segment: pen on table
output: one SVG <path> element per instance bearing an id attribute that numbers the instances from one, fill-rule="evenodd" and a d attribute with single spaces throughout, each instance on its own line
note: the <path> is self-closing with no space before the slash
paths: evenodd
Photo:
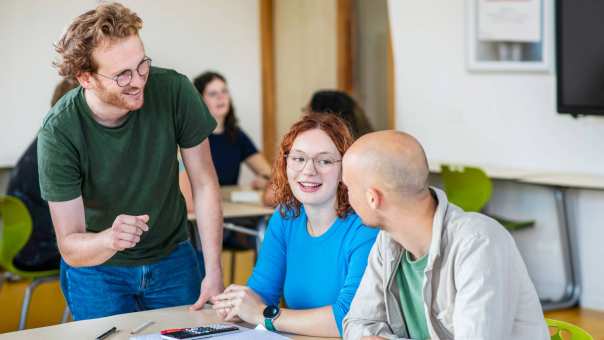
<path id="1" fill-rule="evenodd" d="M 115 332 L 116 332 L 117 328 L 115 326 L 110 329 L 102 334 L 98 336 L 97 336 L 96 340 L 101 340 L 107 337 Z"/>
<path id="2" fill-rule="evenodd" d="M 168 329 L 162 330 L 161 329 L 160 334 L 164 335 L 165 334 L 175 333 L 176 332 L 183 331 L 187 328 L 174 328 L 172 329 Z"/>
<path id="3" fill-rule="evenodd" d="M 130 333 L 131 334 L 135 334 L 141 331 L 150 325 L 153 324 L 153 321 L 148 321 L 144 323 L 133 329 Z"/>

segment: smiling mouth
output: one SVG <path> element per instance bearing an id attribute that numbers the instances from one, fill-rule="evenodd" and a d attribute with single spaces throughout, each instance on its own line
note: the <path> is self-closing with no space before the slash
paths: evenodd
<path id="1" fill-rule="evenodd" d="M 322 185 L 321 183 L 305 182 L 298 182 L 299 188 L 300 186 L 301 191 L 306 192 L 315 192 L 319 190 L 319 189 Z"/>
<path id="2" fill-rule="evenodd" d="M 143 92 L 141 91 L 143 90 L 140 89 L 136 90 L 128 92 L 124 92 L 124 94 L 132 96 L 137 96 Z"/>

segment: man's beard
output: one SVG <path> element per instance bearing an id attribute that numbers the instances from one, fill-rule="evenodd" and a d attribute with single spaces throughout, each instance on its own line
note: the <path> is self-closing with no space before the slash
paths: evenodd
<path id="1" fill-rule="evenodd" d="M 98 98 L 103 102 L 110 105 L 130 111 L 133 111 L 141 108 L 144 102 L 144 95 L 139 105 L 138 103 L 129 103 L 125 96 L 129 96 L 125 93 L 135 92 L 139 90 L 143 92 L 142 88 L 129 87 L 120 88 L 120 91 L 118 93 L 108 90 L 103 84 L 99 82 L 98 90 L 96 92 Z"/>

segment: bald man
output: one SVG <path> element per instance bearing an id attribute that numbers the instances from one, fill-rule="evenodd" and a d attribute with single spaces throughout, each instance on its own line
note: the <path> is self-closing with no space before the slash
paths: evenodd
<path id="1" fill-rule="evenodd" d="M 510 234 L 496 221 L 480 213 L 468 213 L 448 202 L 444 192 L 428 186 L 428 167 L 425 154 L 420 144 L 411 135 L 393 131 L 382 131 L 365 135 L 356 141 L 343 157 L 343 181 L 347 185 L 350 203 L 367 226 L 379 226 L 381 230 L 370 254 L 367 268 L 344 322 L 344 339 L 375 339 L 386 338 L 427 339 L 550 339 L 537 295 L 518 250 Z"/>

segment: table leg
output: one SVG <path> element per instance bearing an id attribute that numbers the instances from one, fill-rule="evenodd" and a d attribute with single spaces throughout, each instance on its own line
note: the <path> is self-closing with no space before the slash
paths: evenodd
<path id="1" fill-rule="evenodd" d="M 259 232 L 253 229 L 236 225 L 232 223 L 225 223 L 224 225 L 224 229 L 226 229 L 245 234 L 257 237 L 259 237 Z"/>
<path id="2" fill-rule="evenodd" d="M 566 193 L 565 188 L 561 187 L 554 187 L 554 195 L 558 220 L 561 245 L 561 251 L 564 263 L 566 282 L 564 295 L 560 299 L 555 301 L 549 300 L 542 300 L 543 311 L 547 311 L 572 307 L 577 305 L 579 301 L 581 287 L 580 280 L 578 273 L 578 263 L 576 254 L 573 250 L 572 237 L 569 228 L 569 219 L 568 215 Z"/>

